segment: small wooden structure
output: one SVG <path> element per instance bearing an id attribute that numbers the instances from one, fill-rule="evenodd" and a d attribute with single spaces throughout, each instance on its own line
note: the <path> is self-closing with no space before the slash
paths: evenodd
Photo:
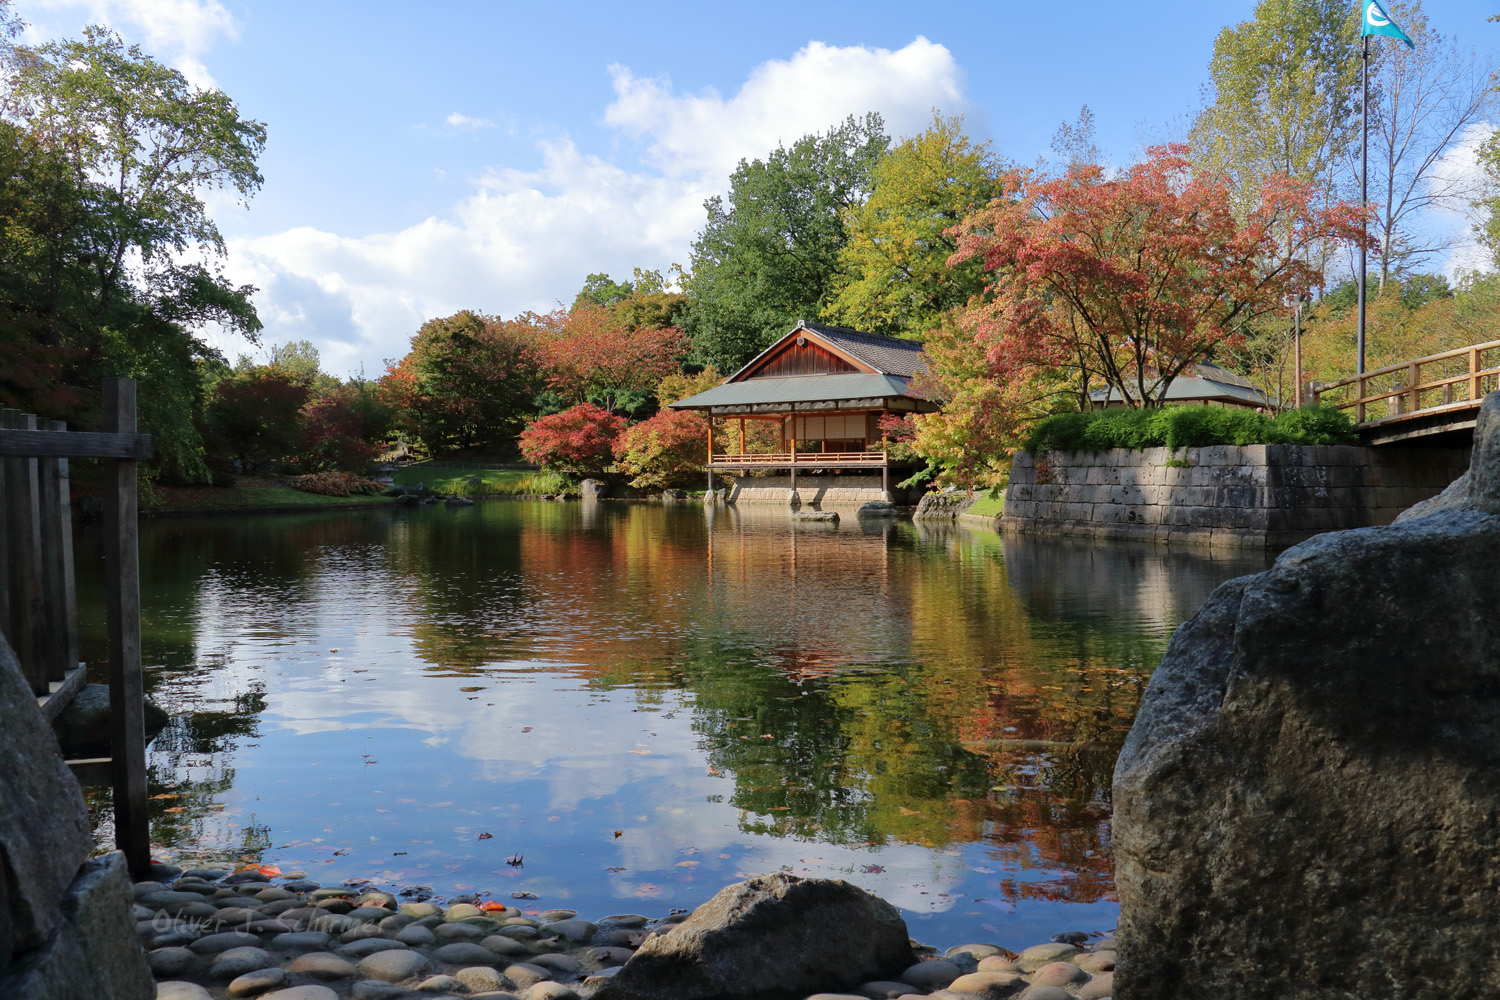
<path id="1" fill-rule="evenodd" d="M 133 874 L 145 874 L 150 866 L 141 657 L 136 462 L 153 454 L 150 436 L 136 433 L 136 386 L 129 378 L 105 378 L 103 388 L 103 432 L 69 432 L 61 421 L 38 421 L 34 415 L 0 410 L 0 491 L 5 516 L 0 517 L 0 628 L 15 652 L 44 714 L 53 720 L 86 683 L 84 665 L 79 663 L 68 458 L 102 459 L 111 735 L 111 757 L 67 761 L 80 782 L 112 784 L 116 842 Z"/>
<path id="2" fill-rule="evenodd" d="M 1375 369 L 1312 388 L 1311 401 L 1350 410 L 1367 444 L 1392 444 L 1424 437 L 1472 432 L 1485 394 L 1500 388 L 1500 340 L 1493 340 Z"/>
<path id="3" fill-rule="evenodd" d="M 674 409 L 704 411 L 715 426 L 738 429 L 737 439 L 732 433 L 723 453 L 716 454 L 711 426 L 707 460 L 710 491 L 713 471 L 789 470 L 795 496 L 797 470 L 857 470 L 881 473 L 883 490 L 889 493 L 891 469 L 916 464 L 891 460 L 879 422 L 886 415 L 936 411 L 940 406 L 912 390 L 911 380 L 927 368 L 920 343 L 810 323 L 804 320 L 720 385 L 669 405 Z M 747 421 L 769 422 L 779 428 L 775 451 L 753 452 L 746 446 Z"/>

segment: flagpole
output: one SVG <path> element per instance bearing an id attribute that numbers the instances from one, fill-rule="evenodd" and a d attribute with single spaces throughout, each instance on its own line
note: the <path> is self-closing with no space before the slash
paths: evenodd
<path id="1" fill-rule="evenodd" d="M 1359 254 L 1357 341 L 1357 374 L 1363 375 L 1366 368 L 1366 294 L 1367 272 L 1367 220 L 1364 215 L 1367 204 L 1368 158 L 1368 77 L 1369 36 L 1362 34 L 1362 129 L 1361 152 L 1361 189 L 1362 235 Z M 1362 384 L 1359 395 L 1364 396 Z"/>

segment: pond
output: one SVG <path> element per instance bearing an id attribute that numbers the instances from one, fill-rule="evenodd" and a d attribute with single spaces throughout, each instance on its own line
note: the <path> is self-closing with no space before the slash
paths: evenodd
<path id="1" fill-rule="evenodd" d="M 1114 926 L 1109 787 L 1114 759 L 1172 630 L 1224 579 L 1264 568 L 1265 559 L 1003 536 L 988 529 L 882 521 L 793 524 L 784 508 L 495 500 L 470 507 L 150 520 L 142 523 L 143 646 L 151 696 L 172 718 L 149 749 L 152 835 L 159 858 L 277 865 L 329 884 L 360 878 L 392 890 L 535 895 L 530 907 L 576 909 L 583 917 L 695 907 L 727 883 L 774 870 L 847 879 L 901 906 L 916 940 L 939 946 L 979 940 L 1019 948 L 1066 930 L 1100 931 Z M 81 590 L 81 621 L 101 621 L 102 595 Z M 97 625 L 83 637 L 94 670 L 106 655 Z M 108 839 L 107 803 L 94 794 L 101 838 Z M 80 560 L 98 560 L 97 537 L 83 537 Z"/>

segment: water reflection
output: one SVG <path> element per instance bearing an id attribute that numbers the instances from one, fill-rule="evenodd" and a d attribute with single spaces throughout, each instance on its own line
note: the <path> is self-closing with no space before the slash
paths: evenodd
<path id="1" fill-rule="evenodd" d="M 1113 925 L 1108 783 L 1114 757 L 1169 633 L 1223 579 L 1262 567 L 1253 561 L 1000 536 L 985 530 L 884 521 L 793 523 L 781 508 L 498 502 L 471 508 L 145 522 L 142 537 L 145 649 L 153 694 L 175 717 L 151 748 L 153 834 L 164 850 L 301 867 L 323 882 L 359 876 L 401 885 L 530 892 L 589 914 L 695 905 L 728 881 L 775 868 L 849 878 L 905 907 L 919 939 L 1030 944 L 1059 930 Z M 86 635 L 92 657 L 103 657 L 98 629 Z M 513 851 L 526 855 L 524 870 L 501 864 Z M 80 595 L 99 618 L 100 594 Z"/>

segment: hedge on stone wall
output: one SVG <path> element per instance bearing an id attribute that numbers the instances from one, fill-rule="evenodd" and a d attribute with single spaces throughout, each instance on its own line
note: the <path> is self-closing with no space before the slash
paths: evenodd
<path id="1" fill-rule="evenodd" d="M 1354 424 L 1344 412 L 1330 407 L 1312 406 L 1284 412 L 1274 419 L 1253 410 L 1200 406 L 1172 406 L 1146 409 L 1113 409 L 1055 415 L 1038 422 L 1026 446 L 1033 453 L 1052 451 L 1099 451 L 1117 448 L 1136 449 L 1155 447 L 1179 448 L 1225 444 L 1234 445 L 1275 444 L 1322 445 L 1358 443 Z"/>

